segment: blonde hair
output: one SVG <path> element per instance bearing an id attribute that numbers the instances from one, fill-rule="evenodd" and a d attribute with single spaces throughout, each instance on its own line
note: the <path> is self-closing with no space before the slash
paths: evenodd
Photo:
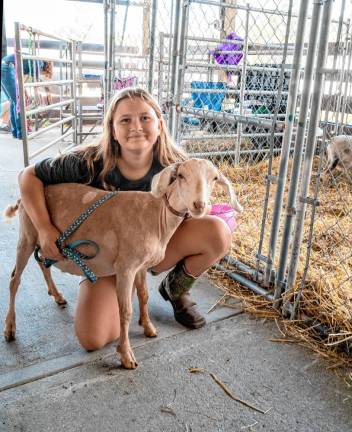
<path id="1" fill-rule="evenodd" d="M 161 108 L 153 96 L 143 89 L 139 88 L 130 88 L 119 91 L 111 99 L 103 123 L 103 133 L 101 138 L 97 143 L 93 143 L 87 146 L 81 146 L 71 152 L 78 154 L 87 161 L 89 173 L 89 178 L 88 183 L 91 182 L 94 176 L 94 163 L 102 159 L 103 165 L 103 169 L 99 175 L 99 179 L 105 189 L 112 189 L 112 186 L 107 184 L 106 180 L 109 172 L 117 167 L 117 161 L 121 153 L 121 148 L 119 143 L 114 139 L 113 132 L 113 120 L 118 104 L 123 100 L 128 98 L 133 99 L 138 97 L 152 107 L 156 114 L 160 123 L 160 134 L 154 146 L 154 156 L 164 167 L 176 162 L 179 162 L 187 159 L 187 154 L 174 144 L 163 119 Z"/>

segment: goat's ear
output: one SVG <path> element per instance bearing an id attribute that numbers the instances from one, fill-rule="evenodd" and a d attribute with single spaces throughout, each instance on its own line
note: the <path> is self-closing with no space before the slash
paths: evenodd
<path id="1" fill-rule="evenodd" d="M 176 169 L 178 164 L 172 164 L 164 169 L 153 177 L 151 185 L 151 192 L 154 197 L 159 198 L 160 198 L 165 194 L 168 187 L 171 182 L 172 178 L 172 177 L 176 175 Z"/>
<path id="2" fill-rule="evenodd" d="M 218 178 L 217 183 L 229 194 L 230 198 L 231 204 L 234 208 L 236 210 L 241 213 L 243 212 L 243 208 L 238 201 L 236 195 L 234 191 L 231 182 L 227 179 L 228 178 L 219 171 L 218 172 Z"/>

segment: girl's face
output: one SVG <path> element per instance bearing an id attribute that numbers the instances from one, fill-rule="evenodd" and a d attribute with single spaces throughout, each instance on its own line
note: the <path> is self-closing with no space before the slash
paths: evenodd
<path id="1" fill-rule="evenodd" d="M 128 98 L 122 100 L 118 105 L 114 114 L 113 121 L 113 134 L 114 138 L 120 144 L 122 156 L 127 152 L 137 154 L 153 151 L 153 147 L 160 133 L 160 122 L 153 108 L 148 103 L 137 97 L 132 99 Z"/>

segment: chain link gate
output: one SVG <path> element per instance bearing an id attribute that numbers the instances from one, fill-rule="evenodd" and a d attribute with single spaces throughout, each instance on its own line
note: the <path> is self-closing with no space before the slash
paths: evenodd
<path id="1" fill-rule="evenodd" d="M 300 194 L 299 199 L 302 201 L 309 191 L 311 201 L 306 228 L 303 234 L 299 232 L 300 227 L 295 229 L 295 239 L 304 236 L 304 240 L 299 259 L 297 277 L 296 290 L 293 301 L 294 306 L 291 315 L 293 317 L 299 305 L 304 313 L 313 305 L 314 314 L 319 322 L 323 322 L 328 330 L 327 345 L 351 352 L 352 326 L 352 231 L 351 227 L 352 197 L 352 181 L 350 168 L 352 160 L 351 127 L 351 73 L 352 41 L 350 20 L 345 15 L 346 1 L 341 1 L 335 5 L 340 7 L 340 21 L 331 23 L 326 65 L 323 69 L 325 80 L 324 92 L 321 102 L 320 126 L 323 132 L 317 143 L 316 155 L 312 161 L 314 174 L 311 182 Z M 336 136 L 350 146 L 343 148 L 339 154 L 338 168 L 328 170 L 325 154 L 327 146 L 335 141 Z M 314 307 L 319 296 L 320 306 Z"/>
<path id="2" fill-rule="evenodd" d="M 330 211 L 319 200 L 326 145 L 335 134 L 342 133 L 350 135 L 349 118 L 352 103 L 350 97 L 351 45 L 349 21 L 344 16 L 346 2 L 342 0 L 333 4 L 341 10 L 339 20 L 331 20 L 333 2 L 329 0 L 294 3 L 290 1 L 259 1 L 242 4 L 238 1 L 175 0 L 173 37 L 163 33 L 159 40 L 159 100 L 168 107 L 169 125 L 177 142 L 193 156 L 210 158 L 217 163 L 223 162 L 260 176 L 261 189 L 249 190 L 251 196 L 243 197 L 252 218 L 239 226 L 236 243 L 244 243 L 248 254 L 240 255 L 235 251 L 225 259 L 230 267 L 218 266 L 235 280 L 273 301 L 277 308 L 284 297 L 283 313 L 295 317 L 299 300 L 305 287 L 310 285 L 309 270 L 314 263 L 322 259 L 320 255 L 311 256 L 312 248 L 322 234 L 318 229 L 323 223 L 326 230 L 334 230 L 333 238 L 341 238 L 345 248 L 334 268 L 342 265 L 344 277 L 334 282 L 334 270 L 322 270 L 319 282 L 335 289 L 345 286 L 351 289 L 352 268 L 351 255 L 351 198 L 342 186 L 336 190 L 343 207 L 334 213 L 335 220 L 322 222 L 325 213 Z M 342 227 L 338 217 L 342 210 L 345 216 Z M 259 212 L 250 212 L 254 202 Z M 352 183 L 345 169 L 344 176 Z M 287 294 L 294 291 L 294 299 Z M 252 179 L 247 175 L 246 183 Z"/>
<path id="3" fill-rule="evenodd" d="M 293 38 L 299 21 L 292 2 L 281 3 L 272 2 L 273 8 L 253 6 L 249 4 L 242 5 L 234 1 L 222 2 L 196 1 L 182 2 L 181 19 L 178 76 L 174 81 L 178 83 L 175 94 L 174 106 L 170 114 L 174 137 L 191 155 L 210 158 L 216 162 L 223 161 L 241 166 L 255 167 L 259 163 L 267 162 L 266 170 L 260 173 L 263 188 L 261 197 L 256 195 L 259 210 L 239 235 L 248 239 L 245 246 L 250 253 L 246 262 L 228 257 L 228 261 L 237 269 L 248 274 L 252 280 L 268 287 L 272 280 L 265 281 L 264 265 L 269 263 L 263 252 L 264 232 L 270 228 L 269 196 L 277 181 L 271 170 L 273 156 L 280 153 L 284 138 L 288 144 L 287 158 L 290 152 L 291 136 L 284 137 L 285 117 L 295 44 Z M 258 292 L 272 295 L 258 285 Z M 244 277 L 232 272 L 242 284 Z M 298 72 L 297 87 L 301 77 Z M 260 232 L 254 227 L 263 227 Z"/>

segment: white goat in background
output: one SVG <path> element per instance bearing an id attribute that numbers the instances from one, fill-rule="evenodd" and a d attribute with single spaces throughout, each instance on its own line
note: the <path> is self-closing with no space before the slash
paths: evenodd
<path id="1" fill-rule="evenodd" d="M 325 172 L 331 172 L 340 164 L 346 171 L 352 168 L 352 136 L 342 135 L 338 135 L 333 137 L 327 148 L 328 162 L 328 166 Z"/>

